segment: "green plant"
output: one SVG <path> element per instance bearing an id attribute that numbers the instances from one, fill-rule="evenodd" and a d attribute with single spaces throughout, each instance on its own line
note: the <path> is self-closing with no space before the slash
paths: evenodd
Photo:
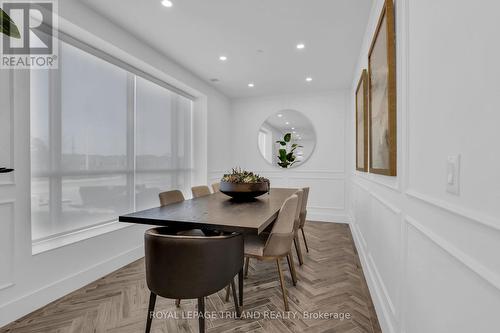
<path id="1" fill-rule="evenodd" d="M 13 171 L 15 170 L 7 168 L 1 167 L 0 168 L 0 173 L 8 173 Z"/>
<path id="2" fill-rule="evenodd" d="M 11 19 L 7 13 L 5 13 L 1 8 L 0 10 L 0 33 L 6 34 L 4 35 L 18 39 L 22 38 L 21 37 L 19 31 L 16 25 L 12 19 Z"/>
<path id="3" fill-rule="evenodd" d="M 226 182 L 235 183 L 255 183 L 268 182 L 270 181 L 266 178 L 262 177 L 259 175 L 252 172 L 243 170 L 240 168 L 233 168 L 231 173 L 229 174 L 224 174 L 222 178 L 222 181 Z"/>
<path id="4" fill-rule="evenodd" d="M 294 165 L 297 161 L 296 157 L 294 153 L 297 148 L 301 148 L 304 147 L 292 142 L 292 133 L 286 133 L 283 138 L 283 140 L 276 141 L 280 146 L 278 158 L 279 160 L 278 165 L 283 168 L 288 168 Z"/>

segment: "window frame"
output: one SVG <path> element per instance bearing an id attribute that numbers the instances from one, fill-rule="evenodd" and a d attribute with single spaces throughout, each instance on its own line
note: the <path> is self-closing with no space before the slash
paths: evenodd
<path id="1" fill-rule="evenodd" d="M 137 76 L 164 88 L 171 92 L 191 100 L 191 117 L 189 126 L 191 138 L 189 152 L 190 168 L 185 170 L 192 172 L 195 162 L 193 156 L 194 134 L 193 129 L 195 104 L 197 97 L 146 72 L 114 56 L 63 32 L 58 31 L 57 43 L 64 42 L 82 51 L 120 68 L 127 72 L 127 109 L 126 150 L 127 162 L 125 170 L 113 172 L 119 174 L 126 174 L 126 184 L 129 195 L 130 207 L 136 207 L 136 147 L 135 142 L 136 126 Z M 76 242 L 131 226 L 118 224 L 118 219 L 108 219 L 85 226 L 58 233 L 32 240 L 32 251 L 33 255 Z M 62 141 L 60 141 L 62 126 L 61 91 L 61 82 L 60 71 L 49 71 L 49 106 L 55 108 L 57 112 L 51 112 L 49 119 L 49 135 L 50 161 L 62 161 L 61 157 L 62 153 L 61 147 Z M 52 215 L 62 213 L 62 178 L 69 175 L 63 172 L 56 175 L 51 171 L 46 175 L 49 179 L 58 178 L 56 182 L 50 181 L 49 191 L 50 205 L 50 219 L 55 218 L 60 221 L 59 217 Z M 30 178 L 29 187 L 31 191 L 32 174 L 30 170 Z M 30 227 L 33 222 L 31 215 L 31 203 L 30 206 Z M 59 200 L 52 197 L 59 195 Z M 61 170 L 60 164 L 56 170 Z M 79 176 L 85 172 L 78 172 Z M 56 146 L 51 145 L 56 141 Z M 106 173 L 105 169 L 102 173 Z"/>

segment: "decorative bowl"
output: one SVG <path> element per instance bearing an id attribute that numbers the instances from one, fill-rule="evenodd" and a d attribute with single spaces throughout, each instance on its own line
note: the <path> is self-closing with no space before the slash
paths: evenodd
<path id="1" fill-rule="evenodd" d="M 221 181 L 220 184 L 220 192 L 233 198 L 240 201 L 250 200 L 269 192 L 270 185 L 268 181 L 263 182 L 253 183 L 235 183 L 231 182 Z"/>

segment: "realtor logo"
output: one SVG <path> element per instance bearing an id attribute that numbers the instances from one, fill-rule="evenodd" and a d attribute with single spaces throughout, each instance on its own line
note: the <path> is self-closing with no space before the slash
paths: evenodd
<path id="1" fill-rule="evenodd" d="M 2 1 L 0 13 L 2 40 L 1 59 L 0 68 L 57 68 L 57 45 L 55 24 L 56 18 L 54 11 L 56 5 L 56 1 Z"/>

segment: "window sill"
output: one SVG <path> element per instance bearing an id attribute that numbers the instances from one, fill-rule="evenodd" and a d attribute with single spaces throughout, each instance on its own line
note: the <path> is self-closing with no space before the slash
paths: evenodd
<path id="1" fill-rule="evenodd" d="M 132 226 L 132 224 L 127 224 L 116 221 L 112 221 L 107 223 L 91 227 L 51 238 L 32 242 L 32 256 L 36 255 L 62 247 L 82 241 L 125 228 Z"/>

